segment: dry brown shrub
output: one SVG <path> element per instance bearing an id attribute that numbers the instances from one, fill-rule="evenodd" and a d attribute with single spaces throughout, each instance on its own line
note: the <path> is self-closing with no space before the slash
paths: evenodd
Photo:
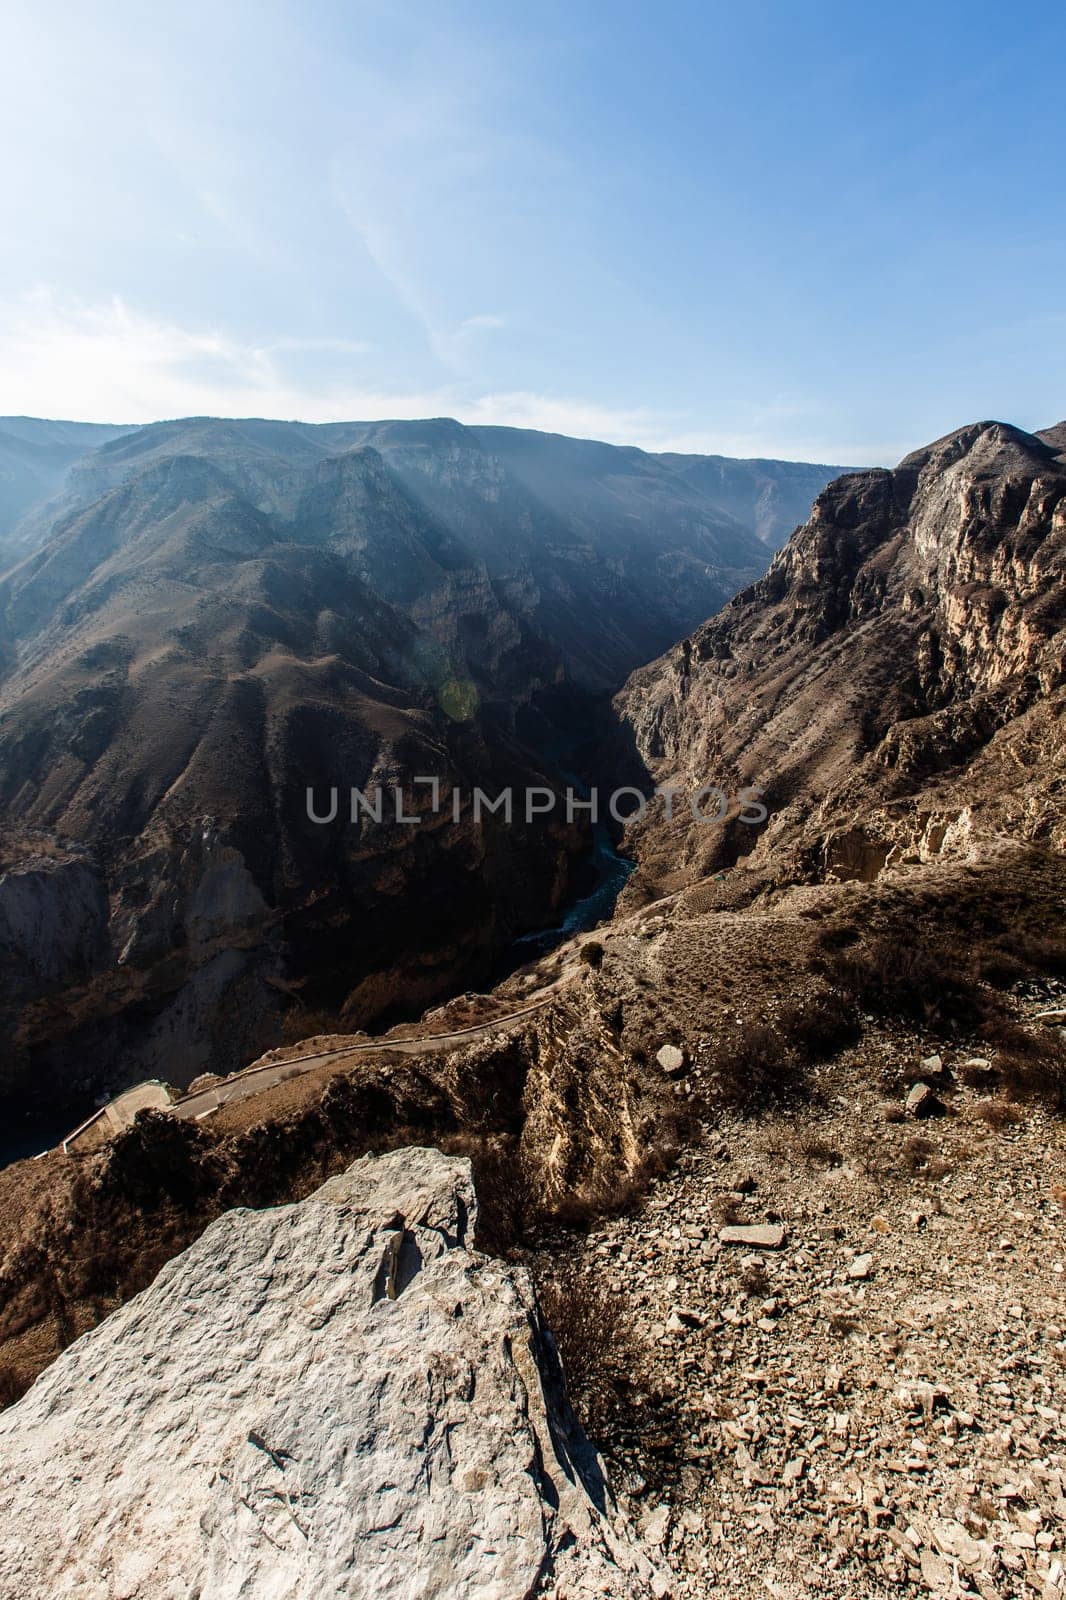
<path id="1" fill-rule="evenodd" d="M 610 1294 L 589 1267 L 568 1261 L 537 1275 L 537 1293 L 544 1320 L 551 1332 L 565 1373 L 570 1399 L 581 1422 L 593 1438 L 601 1438 L 611 1432 L 643 1377 L 647 1356 L 635 1332 L 631 1310 L 624 1297 Z"/>
<path id="2" fill-rule="evenodd" d="M 811 1063 L 824 1060 L 846 1046 L 855 1043 L 861 1032 L 857 1010 L 853 1002 L 844 997 L 821 993 L 797 1001 L 789 1002 L 778 1011 L 775 1025 L 791 1048 Z"/>
<path id="3" fill-rule="evenodd" d="M 902 1171 L 912 1176 L 928 1176 L 930 1165 L 937 1157 L 939 1153 L 935 1144 L 921 1135 L 912 1135 L 904 1141 L 899 1158 L 899 1166 Z"/>
<path id="4" fill-rule="evenodd" d="M 974 1108 L 974 1115 L 994 1130 L 998 1131 L 1018 1123 L 1021 1119 L 1023 1114 L 1020 1107 L 1006 1100 L 998 1098 L 988 1098 L 979 1102 Z"/>
<path id="5" fill-rule="evenodd" d="M 986 1025 L 981 1031 L 983 1039 L 995 1049 L 994 1070 L 1003 1092 L 1009 1099 L 1041 1103 L 1056 1113 L 1066 1113 L 1066 1047 L 1054 1031 L 1043 1029 L 1039 1033 L 1030 1032 L 1019 1024 L 1007 1021 Z"/>
<path id="6" fill-rule="evenodd" d="M 974 955 L 964 941 L 944 932 L 913 929 L 892 934 L 880 932 L 864 944 L 856 942 L 842 949 L 823 944 L 823 963 L 827 978 L 865 1012 L 922 1023 L 962 1021 L 974 1025 L 997 1010 L 995 999 L 984 989 Z"/>
<path id="7" fill-rule="evenodd" d="M 769 1106 L 804 1098 L 808 1091 L 808 1063 L 774 1026 L 756 1022 L 719 1039 L 709 1064 L 713 1100 L 743 1111 L 760 1110 Z"/>

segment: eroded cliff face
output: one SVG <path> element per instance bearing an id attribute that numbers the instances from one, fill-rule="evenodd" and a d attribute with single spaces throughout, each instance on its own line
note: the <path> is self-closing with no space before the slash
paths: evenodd
<path id="1" fill-rule="evenodd" d="M 1060 433 L 1029 435 L 1001 423 L 964 428 L 904 460 L 896 470 L 858 473 L 831 484 L 765 577 L 660 661 L 634 674 L 615 703 L 643 762 L 656 780 L 761 787 L 772 817 L 761 833 L 734 822 L 722 829 L 694 825 L 684 810 L 673 829 L 653 821 L 637 832 L 645 858 L 662 883 L 679 883 L 748 856 L 755 865 L 775 859 L 782 873 L 870 877 L 887 864 L 952 849 L 964 855 L 977 838 L 1001 832 L 1061 849 L 1066 827 L 1059 789 L 1063 758 L 1062 716 L 1066 675 L 1066 466 Z"/>
<path id="2" fill-rule="evenodd" d="M 569 1408 L 560 1367 L 526 1273 L 473 1248 L 478 1206 L 468 1162 L 416 1147 L 358 1161 L 299 1204 L 222 1216 L 144 1292 L 72 1346 L 0 1420 L 0 1586 L 29 1600 L 108 1600 L 121 1593 L 152 1600 L 234 1597 L 394 1596 L 402 1600 L 512 1600 L 523 1595 L 633 1597 L 651 1593 L 652 1568 L 616 1509 L 599 1460 Z"/>

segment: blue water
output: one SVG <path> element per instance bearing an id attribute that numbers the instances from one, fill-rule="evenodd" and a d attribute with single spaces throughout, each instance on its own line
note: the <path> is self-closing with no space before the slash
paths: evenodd
<path id="1" fill-rule="evenodd" d="M 586 893 L 570 903 L 557 926 L 527 934 L 514 941 L 512 948 L 514 958 L 522 962 L 535 960 L 574 935 L 591 929 L 610 917 L 622 888 L 636 867 L 636 863 L 618 854 L 613 845 L 607 826 L 599 821 L 593 827 L 593 845 L 588 865 L 595 874 L 594 886 Z"/>

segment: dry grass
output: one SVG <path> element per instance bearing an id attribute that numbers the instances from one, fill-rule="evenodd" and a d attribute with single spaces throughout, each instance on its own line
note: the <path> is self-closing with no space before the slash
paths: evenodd
<path id="1" fill-rule="evenodd" d="M 994 1088 L 998 1081 L 997 1075 L 993 1066 L 974 1066 L 965 1064 L 957 1069 L 957 1075 L 961 1083 L 969 1088 L 977 1090 L 988 1090 Z"/>
<path id="2" fill-rule="evenodd" d="M 350 1028 L 335 1013 L 322 1010 L 311 1010 L 299 1004 L 286 1012 L 281 1023 L 279 1045 L 292 1046 L 312 1038 L 349 1032 Z"/>
<path id="3" fill-rule="evenodd" d="M 32 1380 L 32 1376 L 24 1374 L 21 1370 L 4 1362 L 0 1367 L 0 1411 L 13 1404 L 28 1390 Z"/>
<path id="4" fill-rule="evenodd" d="M 994 1049 L 994 1071 L 1001 1090 L 1009 1099 L 1026 1102 L 1039 1102 L 1058 1114 L 1066 1114 L 1066 1049 L 1057 1034 L 1048 1029 L 1033 1033 L 1013 1022 L 999 1021 L 986 1025 L 981 1031 L 983 1040 Z"/>
<path id="5" fill-rule="evenodd" d="M 628 1409 L 645 1370 L 646 1355 L 634 1331 L 632 1319 L 623 1297 L 609 1294 L 589 1269 L 567 1262 L 553 1268 L 550 1275 L 538 1274 L 536 1286 L 543 1317 L 554 1339 L 565 1373 L 571 1402 L 582 1424 L 594 1439 L 601 1438 L 617 1427 L 621 1413 Z"/>
<path id="6" fill-rule="evenodd" d="M 844 1158 L 842 1152 L 826 1139 L 816 1134 L 796 1135 L 790 1147 L 804 1164 L 813 1168 L 829 1169 L 841 1166 Z"/>
<path id="7" fill-rule="evenodd" d="M 985 982 L 1002 987 L 1036 976 L 1066 977 L 1066 938 L 1023 932 L 1008 932 L 1000 935 L 982 948 L 978 955 L 980 973 Z"/>
<path id="8" fill-rule="evenodd" d="M 824 1060 L 843 1048 L 856 1042 L 862 1032 L 856 1007 L 848 999 L 822 992 L 784 1005 L 777 1013 L 776 1026 L 791 1048 L 804 1060 L 812 1064 Z"/>
<path id="9" fill-rule="evenodd" d="M 962 940 L 943 932 L 915 929 L 905 933 L 879 933 L 866 943 L 856 942 L 844 948 L 835 948 L 832 941 L 823 946 L 823 966 L 830 981 L 865 1012 L 919 1024 L 963 1022 L 974 1026 L 998 1010 L 994 998 L 984 989 L 974 955 Z"/>
<path id="10" fill-rule="evenodd" d="M 995 1131 L 1000 1131 L 1021 1121 L 1023 1116 L 1022 1109 L 1009 1101 L 997 1098 L 987 1098 L 977 1103 L 974 1109 L 974 1115 Z"/>
<path id="11" fill-rule="evenodd" d="M 856 1009 L 849 1001 L 823 991 L 780 1006 L 772 1023 L 758 1022 L 722 1034 L 708 1064 L 714 1101 L 747 1112 L 801 1102 L 810 1096 L 810 1069 L 861 1036 Z"/>
<path id="12" fill-rule="evenodd" d="M 806 1064 L 778 1030 L 771 1025 L 757 1023 L 719 1039 L 710 1067 L 710 1079 L 714 1101 L 742 1110 L 762 1110 L 772 1105 L 805 1097 L 808 1088 Z"/>
<path id="13" fill-rule="evenodd" d="M 951 1169 L 951 1163 L 942 1156 L 934 1143 L 919 1135 L 912 1135 L 905 1140 L 898 1158 L 899 1168 L 904 1174 L 936 1181 L 945 1176 Z"/>

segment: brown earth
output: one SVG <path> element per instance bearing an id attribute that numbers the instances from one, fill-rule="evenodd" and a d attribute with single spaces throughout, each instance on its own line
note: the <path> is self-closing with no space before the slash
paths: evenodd
<path id="1" fill-rule="evenodd" d="M 980 424 L 909 458 L 895 474 L 861 474 L 831 488 L 767 577 L 686 644 L 633 678 L 620 702 L 643 770 L 659 781 L 768 779 L 771 818 L 760 834 L 648 823 L 631 834 L 641 867 L 612 921 L 482 996 L 467 995 L 423 1019 L 427 1033 L 508 1015 L 561 979 L 548 1004 L 509 1031 L 411 1058 L 395 1052 L 329 1060 L 194 1123 L 148 1115 L 96 1156 L 18 1164 L 0 1175 L 0 1357 L 12 1397 L 62 1346 L 140 1286 L 222 1209 L 301 1196 L 364 1150 L 427 1140 L 473 1155 L 490 1248 L 524 1254 L 541 1280 L 578 1398 L 649 1541 L 670 1563 L 676 1595 L 885 1596 L 907 1591 L 1059 1600 L 1066 1591 L 1066 1438 L 1060 1392 L 1066 1339 L 1062 1247 L 1066 1041 L 1053 1016 L 1065 994 L 1061 593 L 1066 479 L 1059 438 Z M 784 1232 L 776 1247 L 723 1242 L 721 1229 L 754 1223 Z"/>

